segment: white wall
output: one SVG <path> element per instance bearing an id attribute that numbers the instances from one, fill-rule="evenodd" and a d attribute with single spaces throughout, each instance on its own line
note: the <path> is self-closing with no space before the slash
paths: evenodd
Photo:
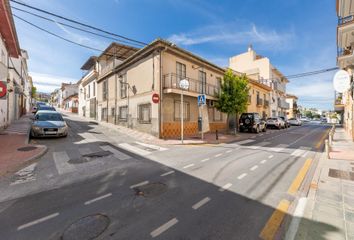
<path id="1" fill-rule="evenodd" d="M 2 81 L 6 82 L 8 73 L 7 63 L 8 53 L 0 34 L 0 81 Z M 4 128 L 7 124 L 7 102 L 6 98 L 2 98 L 4 99 L 0 99 L 0 129 Z"/>

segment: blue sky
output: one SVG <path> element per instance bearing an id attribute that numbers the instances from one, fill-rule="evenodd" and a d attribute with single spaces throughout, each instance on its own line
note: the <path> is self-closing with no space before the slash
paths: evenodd
<path id="1" fill-rule="evenodd" d="M 185 48 L 221 66 L 227 66 L 229 57 L 247 51 L 247 46 L 251 43 L 258 54 L 269 57 L 274 66 L 287 75 L 327 68 L 336 67 L 336 28 L 337 20 L 334 0 L 273 0 L 269 1 L 257 0 L 179 0 L 74 0 L 20 0 L 22 2 L 78 20 L 140 41 L 149 42 L 159 37 L 171 40 L 181 47 Z M 77 82 L 83 74 L 80 68 L 89 56 L 98 54 L 97 52 L 82 48 L 63 41 L 40 31 L 20 21 L 15 19 L 16 26 L 21 47 L 29 51 L 29 67 L 36 86 L 41 91 L 50 92 L 62 82 Z M 303 78 L 291 79 L 286 91 L 298 95 L 302 106 L 330 109 L 333 104 L 332 72 Z M 100 49 L 104 49 L 111 41 L 70 29 L 54 23 L 47 22 L 13 9 L 13 13 L 49 30 L 74 41 Z M 20 7 L 16 3 L 11 5 Z"/>

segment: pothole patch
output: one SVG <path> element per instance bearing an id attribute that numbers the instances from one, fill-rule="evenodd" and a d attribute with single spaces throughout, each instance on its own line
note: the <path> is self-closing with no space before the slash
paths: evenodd
<path id="1" fill-rule="evenodd" d="M 167 191 L 167 185 L 162 183 L 156 182 L 158 183 L 151 183 L 132 189 L 134 190 L 136 195 L 139 196 L 150 198 L 156 197 L 161 195 Z"/>
<path id="2" fill-rule="evenodd" d="M 23 151 L 21 152 L 31 151 L 37 149 L 37 147 L 33 146 L 25 146 L 27 147 L 22 147 L 17 149 L 17 151 Z"/>
<path id="3" fill-rule="evenodd" d="M 73 164 L 77 164 L 89 162 L 97 159 L 98 158 L 106 157 L 112 155 L 113 153 L 109 151 L 98 151 L 100 152 L 96 152 L 88 154 L 83 155 L 79 158 L 75 159 L 71 159 L 67 162 Z"/>
<path id="4" fill-rule="evenodd" d="M 75 222 L 70 225 L 64 232 L 61 238 L 63 240 L 90 240 L 95 239 L 101 235 L 108 227 L 110 223 L 110 219 L 106 216 L 101 214 L 94 214 L 96 215 L 91 215 L 81 218 Z"/>

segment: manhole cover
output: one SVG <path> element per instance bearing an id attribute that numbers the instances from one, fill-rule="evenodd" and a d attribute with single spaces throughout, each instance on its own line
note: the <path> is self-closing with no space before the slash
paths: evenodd
<path id="1" fill-rule="evenodd" d="M 97 152 L 88 154 L 82 155 L 83 156 L 77 159 L 70 159 L 68 162 L 72 164 L 78 164 L 88 162 L 94 160 L 98 158 L 105 157 L 113 154 L 112 152 L 108 151 L 101 151 Z"/>
<path id="2" fill-rule="evenodd" d="M 63 240 L 88 240 L 97 238 L 100 235 L 106 230 L 110 222 L 109 218 L 107 216 L 100 214 L 94 214 L 96 215 L 92 215 L 84 217 L 73 223 L 65 230 L 61 238 Z"/>
<path id="3" fill-rule="evenodd" d="M 27 151 L 31 151 L 37 149 L 37 147 L 33 146 L 28 146 L 26 147 L 22 147 L 17 149 L 18 151 L 22 151 L 26 152 Z"/>
<path id="4" fill-rule="evenodd" d="M 167 191 L 167 187 L 165 184 L 161 183 L 151 183 L 138 187 L 134 188 L 135 193 L 139 196 L 150 197 L 155 197 L 160 195 Z"/>

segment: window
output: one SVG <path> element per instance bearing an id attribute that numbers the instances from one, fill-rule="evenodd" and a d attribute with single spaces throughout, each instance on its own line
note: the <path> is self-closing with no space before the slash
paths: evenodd
<path id="1" fill-rule="evenodd" d="M 107 118 L 107 108 L 102 108 L 101 119 L 102 120 L 106 120 Z"/>
<path id="2" fill-rule="evenodd" d="M 181 120 L 181 115 L 180 117 L 181 109 L 181 102 L 179 101 L 175 101 L 174 104 L 174 117 L 175 121 Z M 184 100 L 183 105 L 183 119 L 189 121 L 190 117 L 190 107 L 189 102 L 185 102 Z"/>
<path id="3" fill-rule="evenodd" d="M 84 100 L 86 100 L 86 88 L 84 88 Z"/>
<path id="4" fill-rule="evenodd" d="M 144 104 L 138 105 L 138 119 L 140 123 L 151 123 L 151 105 L 150 103 L 148 104 Z"/>
<path id="5" fill-rule="evenodd" d="M 214 109 L 214 121 L 222 121 L 222 113 L 215 108 Z"/>
<path id="6" fill-rule="evenodd" d="M 93 97 L 95 97 L 96 84 L 97 83 L 93 82 Z"/>
<path id="7" fill-rule="evenodd" d="M 176 62 L 176 68 L 177 80 L 181 80 L 186 78 L 186 65 L 178 62 Z"/>
<path id="8" fill-rule="evenodd" d="M 120 84 L 120 94 L 121 98 L 126 98 L 127 96 L 127 78 L 125 73 L 124 75 L 120 76 L 120 80 L 119 78 Z"/>
<path id="9" fill-rule="evenodd" d="M 106 79 L 103 83 L 102 93 L 103 101 L 107 100 L 108 98 L 108 86 L 107 81 Z"/>
<path id="10" fill-rule="evenodd" d="M 90 85 L 88 85 L 88 90 L 87 97 L 90 98 Z"/>
<path id="11" fill-rule="evenodd" d="M 115 116 L 115 108 L 113 108 L 115 107 L 111 108 L 111 116 Z"/>
<path id="12" fill-rule="evenodd" d="M 119 107 L 119 120 L 123 121 L 127 121 L 128 111 L 128 107 L 126 106 L 123 106 Z"/>
<path id="13" fill-rule="evenodd" d="M 221 93 L 220 88 L 221 90 L 221 83 L 222 79 L 219 77 L 217 77 L 216 80 L 216 89 L 214 94 L 220 94 Z"/>
<path id="14" fill-rule="evenodd" d="M 200 93 L 205 94 L 206 92 L 206 72 L 202 71 L 199 71 L 199 80 L 200 84 L 199 91 Z"/>

